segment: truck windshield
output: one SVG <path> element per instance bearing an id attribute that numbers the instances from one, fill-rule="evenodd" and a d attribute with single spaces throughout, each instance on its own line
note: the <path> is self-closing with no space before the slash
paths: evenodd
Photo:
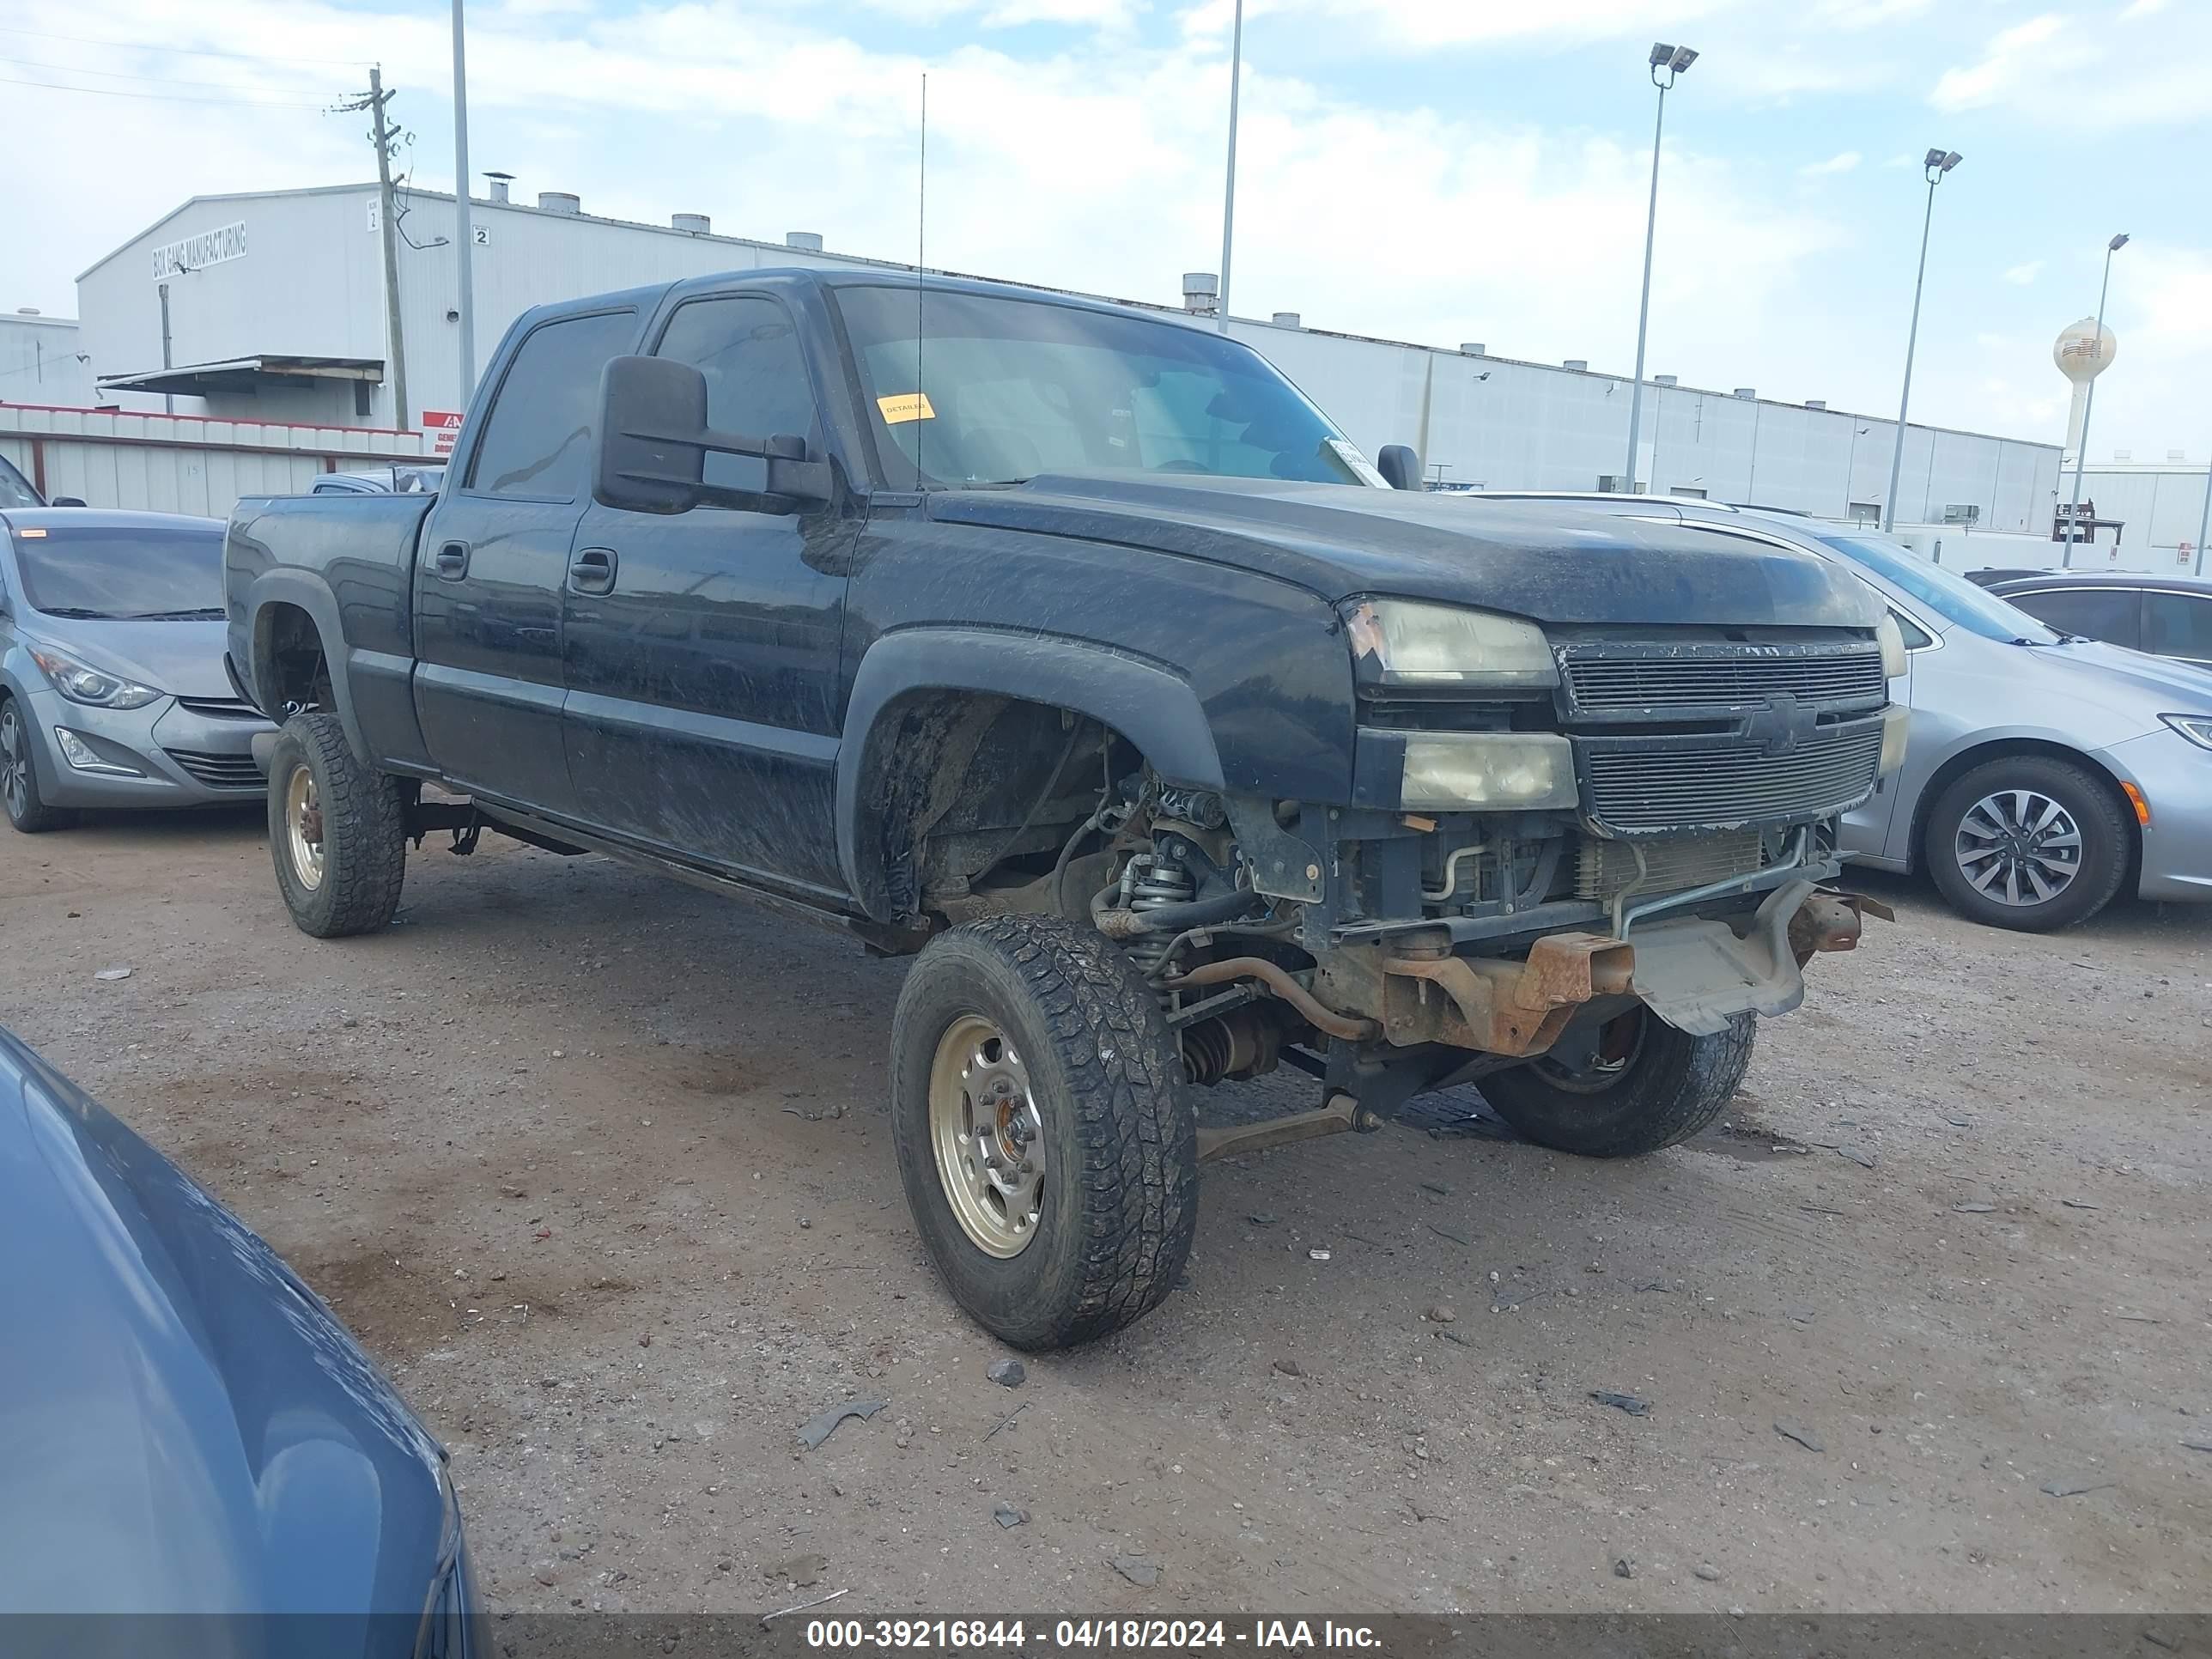
<path id="1" fill-rule="evenodd" d="M 1819 538 L 1849 559 L 1863 565 L 1949 622 L 1980 636 L 2002 641 L 2044 645 L 2057 643 L 2061 636 L 2033 617 L 1953 572 L 1922 560 L 1902 544 L 1880 538 L 1858 535 L 1824 534 Z"/>
<path id="2" fill-rule="evenodd" d="M 1379 487 L 1381 476 L 1310 401 L 1255 352 L 1207 329 L 1051 302 L 897 287 L 851 286 L 834 290 L 858 363 L 878 452 L 891 482 L 956 486 L 1016 483 L 1054 470 L 1207 475 Z"/>
<path id="3" fill-rule="evenodd" d="M 33 609 L 51 616 L 102 619 L 185 619 L 222 617 L 223 527 L 215 524 L 201 528 L 51 526 L 16 530 L 15 542 L 25 600 Z"/>

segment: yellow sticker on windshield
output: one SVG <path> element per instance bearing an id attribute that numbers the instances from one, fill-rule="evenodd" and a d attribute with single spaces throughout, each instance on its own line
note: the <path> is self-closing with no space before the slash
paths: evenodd
<path id="1" fill-rule="evenodd" d="M 927 393 L 918 392 L 885 396 L 877 398 L 878 407 L 885 424 L 895 425 L 935 418 L 935 413 Z"/>

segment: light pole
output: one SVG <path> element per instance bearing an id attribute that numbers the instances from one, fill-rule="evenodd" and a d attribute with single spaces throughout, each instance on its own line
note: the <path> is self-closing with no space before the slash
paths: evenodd
<path id="1" fill-rule="evenodd" d="M 2208 466 L 2204 501 L 2200 515 L 2200 527 L 2191 573 L 2202 575 L 2204 568 L 2205 556 L 2204 542 L 2208 531 L 2212 531 L 2212 466 Z"/>
<path id="2" fill-rule="evenodd" d="M 2090 380 L 2085 405 L 2081 438 L 2077 448 L 2072 495 L 2068 514 L 2067 535 L 2061 568 L 2070 567 L 2072 551 L 2079 538 L 2078 518 L 2090 422 L 2093 416 L 2095 380 Z M 2102 350 L 2104 319 L 2112 256 L 2130 240 L 2125 234 L 2114 235 L 2108 243 L 2095 325 L 2095 339 Z"/>
<path id="3" fill-rule="evenodd" d="M 1229 331 L 1231 277 L 1241 70 L 1241 40 L 1243 0 L 1236 0 L 1232 34 L 1232 52 L 1220 283 L 1217 303 L 1218 329 L 1224 334 Z"/>
<path id="4" fill-rule="evenodd" d="M 1892 467 L 1881 527 L 1886 533 L 1893 527 L 1899 491 L 1911 377 L 1932 218 L 1933 203 L 1937 185 L 1962 158 L 1958 152 L 1936 149 L 1928 149 L 1923 162 L 1928 193 L 1914 297 Z"/>
<path id="5" fill-rule="evenodd" d="M 1658 90 L 1658 94 L 1638 324 L 1626 474 L 1627 493 L 1636 493 L 1636 476 L 1655 234 L 1656 197 L 1666 94 L 1699 55 L 1694 49 L 1654 42 L 1648 58 L 1651 80 Z"/>
<path id="6" fill-rule="evenodd" d="M 464 0 L 452 0 L 453 72 L 456 163 L 455 194 L 460 401 L 465 407 L 472 393 L 477 368 L 474 345 L 472 247 L 465 83 Z"/>

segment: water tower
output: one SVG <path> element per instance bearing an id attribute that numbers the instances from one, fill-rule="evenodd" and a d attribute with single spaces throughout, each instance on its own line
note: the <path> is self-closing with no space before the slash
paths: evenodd
<path id="1" fill-rule="evenodd" d="M 2053 345 L 2053 359 L 2058 369 L 2073 385 L 2068 422 L 2065 455 L 2069 459 L 2080 458 L 2091 385 L 2094 379 L 2112 363 L 2117 352 L 2117 337 L 2109 328 L 2101 328 L 2095 319 L 2086 317 L 2062 331 Z"/>

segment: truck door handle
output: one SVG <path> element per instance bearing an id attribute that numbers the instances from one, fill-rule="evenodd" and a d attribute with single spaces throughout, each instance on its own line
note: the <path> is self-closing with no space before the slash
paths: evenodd
<path id="1" fill-rule="evenodd" d="M 574 591 L 586 594 L 606 594 L 615 586 L 618 562 L 615 551 L 601 548 L 585 549 L 574 555 L 569 568 L 570 585 Z"/>
<path id="2" fill-rule="evenodd" d="M 467 544 L 459 542 L 447 542 L 438 548 L 434 557 L 434 572 L 440 578 L 449 580 L 459 580 L 465 576 L 469 561 L 470 549 Z"/>

